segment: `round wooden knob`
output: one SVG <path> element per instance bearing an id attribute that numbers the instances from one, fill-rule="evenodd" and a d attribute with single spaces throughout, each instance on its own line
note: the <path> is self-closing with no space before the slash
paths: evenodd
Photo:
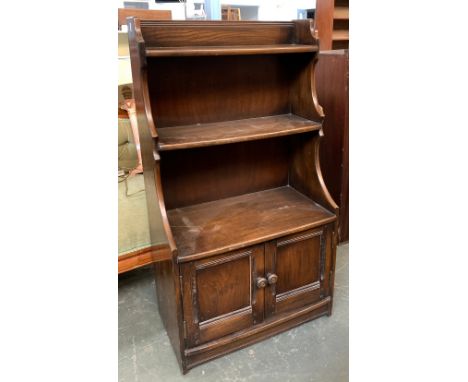
<path id="1" fill-rule="evenodd" d="M 264 288 L 267 284 L 267 279 L 263 277 L 259 277 L 258 279 L 257 277 L 256 284 L 258 288 Z"/>
<path id="2" fill-rule="evenodd" d="M 271 285 L 275 284 L 277 282 L 278 278 L 277 274 L 271 273 L 267 275 L 268 283 Z"/>

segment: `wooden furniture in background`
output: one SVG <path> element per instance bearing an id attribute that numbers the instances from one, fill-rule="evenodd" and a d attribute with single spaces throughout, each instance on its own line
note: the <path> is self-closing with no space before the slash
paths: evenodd
<path id="1" fill-rule="evenodd" d="M 343 49 L 348 49 L 349 45 L 349 0 L 317 0 L 316 3 L 315 22 L 315 26 L 318 31 L 320 50 Z"/>
<path id="2" fill-rule="evenodd" d="M 321 155 L 323 167 L 324 178 L 334 199 L 340 207 L 339 228 L 339 242 L 349 241 L 349 190 L 348 135 L 348 66 L 349 56 L 348 52 L 349 42 L 349 0 L 316 0 L 315 25 L 318 31 L 321 55 L 316 73 L 317 89 L 326 116 L 324 123 L 325 138 L 322 146 Z"/>
<path id="3" fill-rule="evenodd" d="M 240 8 L 234 8 L 228 5 L 222 5 L 221 12 L 222 20 L 229 21 L 240 21 L 241 19 L 241 15 Z"/>
<path id="4" fill-rule="evenodd" d="M 337 231 L 338 208 L 325 186 L 319 163 L 319 143 L 323 135 L 321 123 L 323 114 L 316 96 L 314 76 L 318 48 L 310 20 L 287 22 L 242 22 L 230 21 L 168 22 L 130 19 L 129 35 L 131 58 L 151 233 L 157 228 L 151 217 L 160 207 L 171 252 L 171 259 L 154 264 L 159 310 L 183 372 L 208 360 L 246 346 L 320 316 L 331 314 L 332 307 Z"/>
<path id="5" fill-rule="evenodd" d="M 142 18 L 148 20 L 172 20 L 172 14 L 171 10 L 152 10 L 132 8 L 118 8 L 118 29 L 120 30 L 122 25 L 127 25 L 127 20 L 126 22 L 127 17 L 133 17 L 131 16 Z"/>
<path id="6" fill-rule="evenodd" d="M 323 125 L 324 133 L 324 138 L 321 145 L 320 156 L 324 180 L 333 198 L 338 204 L 340 208 L 339 223 L 339 242 L 349 241 L 349 121 L 349 84 L 349 57 L 348 50 L 333 50 L 331 51 L 320 52 L 316 73 L 316 81 L 317 93 L 325 114 Z"/>
<path id="7" fill-rule="evenodd" d="M 139 250 L 128 253 L 124 255 L 120 255 L 118 259 L 118 272 L 119 274 L 127 272 L 159 261 L 165 261 L 171 258 L 171 252 L 167 244 L 162 244 L 160 245 L 152 246 Z"/>

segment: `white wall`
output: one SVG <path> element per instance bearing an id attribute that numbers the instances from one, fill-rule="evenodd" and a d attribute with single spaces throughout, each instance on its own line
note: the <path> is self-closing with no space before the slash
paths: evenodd
<path id="1" fill-rule="evenodd" d="M 308 9 L 315 8 L 316 4 L 316 0 L 224 0 L 221 4 L 238 5 L 255 5 L 259 6 L 258 19 L 264 21 L 289 21 L 297 18 L 297 9 Z"/>
<path id="2" fill-rule="evenodd" d="M 149 7 L 150 9 L 159 10 L 171 10 L 172 12 L 172 19 L 175 20 L 184 20 L 185 18 L 185 7 L 183 3 L 173 3 L 157 4 L 154 0 L 150 0 L 149 3 Z"/>
<path id="3" fill-rule="evenodd" d="M 221 0 L 220 4 L 243 5 L 254 5 L 259 6 L 258 15 L 258 20 L 269 21 L 289 21 L 297 18 L 297 9 L 308 9 L 315 8 L 316 4 L 316 0 Z M 174 3 L 158 4 L 153 0 L 148 0 L 149 9 L 154 9 L 171 10 L 173 19 L 176 20 L 185 20 L 185 11 L 184 4 L 180 3 Z M 123 1 L 118 1 L 118 6 L 123 7 Z"/>

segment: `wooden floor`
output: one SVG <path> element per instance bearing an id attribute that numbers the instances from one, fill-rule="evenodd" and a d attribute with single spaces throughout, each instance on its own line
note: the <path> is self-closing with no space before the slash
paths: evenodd
<path id="1" fill-rule="evenodd" d="M 277 188 L 172 210 L 168 210 L 168 217 L 175 239 L 179 253 L 179 262 L 188 261 L 208 255 L 212 255 L 270 240 L 285 235 L 308 229 L 331 222 L 335 219 L 334 215 L 312 201 L 289 186 Z"/>

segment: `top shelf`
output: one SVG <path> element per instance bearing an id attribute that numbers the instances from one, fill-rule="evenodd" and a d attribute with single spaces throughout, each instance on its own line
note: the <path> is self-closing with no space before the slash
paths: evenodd
<path id="1" fill-rule="evenodd" d="M 294 44 L 276 44 L 274 45 L 242 45 L 220 46 L 194 46 L 172 47 L 152 47 L 146 49 L 146 56 L 149 57 L 187 56 L 215 56 L 238 55 L 274 54 L 305 53 L 318 52 L 318 45 Z"/>

